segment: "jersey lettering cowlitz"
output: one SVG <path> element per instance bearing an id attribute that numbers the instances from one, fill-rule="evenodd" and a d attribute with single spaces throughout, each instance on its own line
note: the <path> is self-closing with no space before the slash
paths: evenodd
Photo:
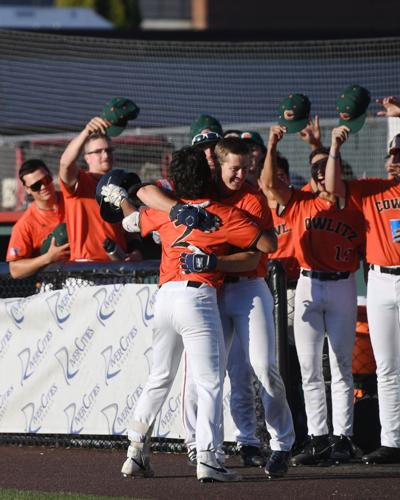
<path id="1" fill-rule="evenodd" d="M 339 208 L 336 202 L 331 202 L 322 198 L 319 194 L 303 191 L 293 190 L 291 200 L 281 214 L 292 228 L 295 253 L 301 267 L 307 269 L 332 272 L 353 272 L 358 269 L 360 256 L 364 253 L 365 243 L 365 227 L 364 218 L 355 203 L 346 198 L 346 208 Z"/>
<path id="2" fill-rule="evenodd" d="M 400 184 L 397 180 L 377 179 L 370 179 L 351 180 L 348 184 L 349 193 L 362 212 L 366 221 L 366 259 L 368 263 L 383 266 L 400 266 L 400 244 L 394 242 L 392 238 L 390 220 L 393 219 L 400 219 Z"/>
<path id="3" fill-rule="evenodd" d="M 256 189 L 249 184 L 245 183 L 241 189 L 230 197 L 219 198 L 219 202 L 225 205 L 233 206 L 241 210 L 262 229 L 267 230 L 273 230 L 273 224 L 272 215 L 267 203 L 266 198 Z M 226 273 L 229 275 L 235 275 L 257 277 L 265 277 L 267 272 L 267 263 L 270 255 L 263 252 L 256 270 L 238 273 Z M 236 253 L 243 250 L 239 248 L 231 248 L 230 253 Z"/>
<path id="4" fill-rule="evenodd" d="M 172 281 L 192 280 L 207 283 L 212 286 L 221 286 L 224 275 L 218 271 L 203 273 L 183 274 L 180 268 L 180 256 L 182 252 L 192 253 L 195 247 L 206 253 L 214 253 L 218 255 L 228 255 L 230 244 L 243 249 L 251 248 L 261 235 L 261 229 L 242 212 L 234 207 L 226 206 L 213 201 L 206 209 L 211 213 L 219 216 L 222 221 L 221 227 L 213 233 L 206 233 L 196 229 L 191 229 L 171 221 L 166 213 L 149 208 L 145 208 L 140 211 L 140 219 L 141 235 L 145 236 L 153 231 L 158 231 L 161 237 L 162 247 L 162 252 L 160 270 L 160 284 Z M 201 203 L 208 200 L 188 200 L 187 203 Z"/>

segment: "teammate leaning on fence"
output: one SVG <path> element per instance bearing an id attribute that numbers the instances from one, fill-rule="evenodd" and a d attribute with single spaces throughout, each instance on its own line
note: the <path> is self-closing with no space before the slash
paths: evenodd
<path id="1" fill-rule="evenodd" d="M 105 200 L 113 199 L 121 206 L 126 216 L 123 222 L 125 229 L 136 230 L 140 226 L 142 235 L 154 230 L 160 231 L 162 246 L 162 255 L 160 271 L 160 289 L 157 296 L 154 314 L 153 362 L 149 379 L 137 404 L 128 434 L 131 444 L 122 471 L 125 475 L 152 475 L 148 454 L 152 425 L 171 387 L 178 368 L 183 349 L 185 348 L 198 391 L 198 404 L 196 434 L 196 446 L 198 453 L 197 476 L 200 481 L 229 481 L 238 479 L 238 475 L 219 464 L 214 456 L 219 440 L 219 428 L 222 415 L 222 391 L 225 362 L 223 335 L 217 304 L 216 288 L 222 284 L 223 274 L 214 268 L 205 273 L 191 272 L 191 265 L 195 266 L 195 258 L 200 252 L 220 254 L 227 253 L 231 244 L 239 248 L 256 248 L 261 251 L 268 251 L 271 246 L 270 236 L 264 233 L 256 224 L 235 208 L 211 202 L 207 210 L 219 216 L 223 222 L 221 228 L 210 235 L 171 222 L 167 215 L 151 209 L 144 209 L 138 214 L 117 186 L 110 184 L 104 187 Z M 169 171 L 177 196 L 187 201 L 201 203 L 209 201 L 207 195 L 211 180 L 211 174 L 204 152 L 194 148 L 184 148 L 174 154 Z M 181 268 L 181 252 L 190 253 L 194 259 L 187 259 L 189 274 L 183 274 Z"/>
<path id="2" fill-rule="evenodd" d="M 292 465 L 313 465 L 324 459 L 332 459 L 336 461 L 348 461 L 352 454 L 353 398 L 352 355 L 356 317 L 357 298 L 354 273 L 359 265 L 359 256 L 364 246 L 364 227 L 363 218 L 349 202 L 326 193 L 324 185 L 325 161 L 313 166 L 313 177 L 318 189 L 317 193 L 292 190 L 276 176 L 276 147 L 285 134 L 287 128 L 281 124 L 271 127 L 265 164 L 260 180 L 264 190 L 270 190 L 280 206 L 278 210 L 291 226 L 296 247 L 296 255 L 302 268 L 296 290 L 294 334 L 302 375 L 308 430 L 311 437 L 310 442 L 303 451 L 292 459 Z M 331 371 L 333 435 L 332 440 L 328 436 L 327 408 L 322 367 L 322 352 L 325 334 L 328 338 Z M 333 130 L 332 141 L 340 141 L 345 133 L 342 127 Z"/>
<path id="3" fill-rule="evenodd" d="M 57 246 L 56 237 L 51 237 L 47 252 L 40 253 L 42 243 L 55 228 L 65 221 L 63 195 L 55 190 L 51 173 L 45 163 L 38 159 L 32 159 L 24 162 L 21 166 L 19 172 L 19 178 L 24 186 L 25 192 L 34 200 L 13 228 L 8 248 L 6 259 L 9 263 L 10 272 L 13 278 L 25 278 L 37 272 L 42 268 L 53 262 L 68 260 L 70 256 L 68 242 Z"/>
<path id="4" fill-rule="evenodd" d="M 366 245 L 366 259 L 370 266 L 367 287 L 367 307 L 370 335 L 377 368 L 379 411 L 381 426 L 381 447 L 361 458 L 364 463 L 400 463 L 400 326 L 399 315 L 400 293 L 400 230 L 396 228 L 400 221 L 400 133 L 392 139 L 389 148 L 389 156 L 386 167 L 392 179 L 363 179 L 352 181 L 348 184 L 343 183 L 340 177 L 340 154 L 341 142 L 332 144 L 326 171 L 326 187 L 330 192 L 353 199 L 363 214 L 367 222 Z M 380 116 L 400 117 L 400 104 L 395 97 L 386 97 L 378 102 L 384 106 L 384 111 L 378 112 Z"/>

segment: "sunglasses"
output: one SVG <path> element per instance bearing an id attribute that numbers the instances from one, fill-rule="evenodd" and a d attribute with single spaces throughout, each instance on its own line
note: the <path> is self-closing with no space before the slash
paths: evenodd
<path id="1" fill-rule="evenodd" d="M 206 141 L 209 142 L 213 141 L 217 141 L 221 139 L 221 135 L 217 133 L 213 132 L 208 132 L 210 133 L 198 134 L 192 138 L 192 146 Z"/>
<path id="2" fill-rule="evenodd" d="M 26 187 L 30 189 L 31 191 L 36 192 L 40 191 L 41 187 L 50 185 L 53 179 L 51 175 L 47 175 L 42 178 L 31 185 Z"/>
<path id="3" fill-rule="evenodd" d="M 114 151 L 114 149 L 113 147 L 109 147 L 107 148 L 102 148 L 91 151 L 84 153 L 87 155 L 93 155 L 91 154 L 101 155 L 103 152 L 107 154 L 107 155 L 111 155 Z"/>

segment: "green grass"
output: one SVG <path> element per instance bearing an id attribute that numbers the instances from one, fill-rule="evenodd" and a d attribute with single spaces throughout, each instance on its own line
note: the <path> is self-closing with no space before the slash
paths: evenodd
<path id="1" fill-rule="evenodd" d="M 54 500 L 52 499 L 61 500 L 125 500 L 129 498 L 133 500 L 140 500 L 138 499 L 133 499 L 133 497 L 115 497 L 90 495 L 75 493 L 53 492 L 43 492 L 26 490 L 0 489 L 0 500 Z"/>

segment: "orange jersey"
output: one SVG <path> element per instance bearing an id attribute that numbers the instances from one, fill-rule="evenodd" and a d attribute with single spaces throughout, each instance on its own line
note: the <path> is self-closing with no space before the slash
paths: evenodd
<path id="1" fill-rule="evenodd" d="M 246 182 L 241 189 L 230 197 L 220 198 L 217 200 L 221 203 L 225 205 L 233 206 L 241 210 L 260 227 L 265 230 L 273 230 L 273 224 L 272 215 L 268 206 L 266 198 L 258 190 Z M 226 273 L 229 275 L 235 275 L 257 277 L 265 277 L 267 272 L 267 264 L 270 254 L 263 253 L 256 270 L 238 273 Z M 233 252 L 238 252 L 239 251 L 236 247 Z"/>
<path id="2" fill-rule="evenodd" d="M 9 243 L 6 260 L 9 261 L 15 261 L 20 259 L 36 257 L 40 255 L 40 248 L 44 240 L 56 226 L 65 221 L 64 203 L 62 194 L 58 192 L 59 200 L 57 210 L 43 210 L 38 208 L 36 203 L 32 203 L 13 227 L 11 237 Z"/>
<path id="3" fill-rule="evenodd" d="M 251 248 L 258 239 L 262 231 L 259 227 L 239 210 L 234 207 L 226 206 L 216 202 L 212 202 L 206 209 L 211 213 L 218 215 L 222 221 L 222 226 L 216 231 L 212 233 L 205 233 L 196 229 L 190 229 L 183 225 L 172 223 L 166 213 L 147 208 L 140 210 L 140 219 L 141 235 L 145 236 L 153 231 L 158 231 L 161 237 L 162 245 L 162 252 L 160 270 L 160 284 L 172 281 L 192 280 L 207 283 L 212 286 L 218 286 L 222 284 L 223 274 L 217 271 L 203 273 L 183 274 L 180 268 L 180 256 L 182 252 L 191 253 L 190 245 L 194 246 L 206 253 L 214 253 L 218 255 L 228 255 L 230 245 L 245 249 Z M 188 200 L 192 203 L 199 203 L 206 200 Z"/>
<path id="4" fill-rule="evenodd" d="M 60 185 L 64 195 L 67 229 L 69 237 L 71 254 L 71 260 L 108 261 L 110 260 L 107 254 L 103 248 L 103 241 L 108 238 L 116 242 L 122 249 L 126 250 L 126 243 L 125 238 L 121 224 L 112 224 L 103 220 L 100 214 L 100 210 L 95 198 L 96 187 L 98 182 L 98 177 L 84 170 L 80 170 L 77 184 L 73 191 L 60 180 Z"/>
<path id="5" fill-rule="evenodd" d="M 366 220 L 366 259 L 368 263 L 383 266 L 400 266 L 400 244 L 393 242 L 390 223 L 390 219 L 400 219 L 400 185 L 397 180 L 377 179 L 361 179 L 347 182 L 349 194 L 361 209 Z"/>
<path id="6" fill-rule="evenodd" d="M 314 270 L 333 272 L 353 272 L 358 269 L 360 256 L 363 252 L 365 244 L 365 225 L 363 217 L 357 207 L 350 199 L 346 199 L 346 207 L 342 209 L 338 208 L 337 203 L 332 203 L 321 198 L 318 194 L 304 191 L 293 190 L 291 199 L 282 214 L 284 218 L 292 228 L 295 253 L 301 267 Z"/>
<path id="7" fill-rule="evenodd" d="M 273 220 L 274 231 L 277 237 L 278 243 L 278 248 L 275 252 L 268 254 L 269 259 L 279 259 L 284 267 L 288 281 L 297 280 L 299 276 L 300 270 L 299 263 L 295 255 L 295 248 L 292 229 L 286 220 L 282 217 L 278 215 L 275 208 L 270 208 Z"/>

